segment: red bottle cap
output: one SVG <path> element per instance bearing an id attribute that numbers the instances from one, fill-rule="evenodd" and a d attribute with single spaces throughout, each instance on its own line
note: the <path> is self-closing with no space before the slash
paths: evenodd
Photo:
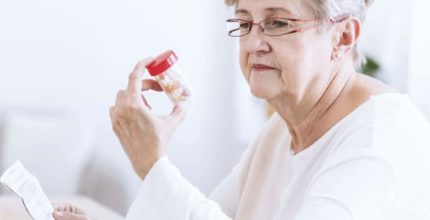
<path id="1" fill-rule="evenodd" d="M 169 50 L 165 52 L 164 52 L 154 59 L 154 61 L 147 66 L 146 67 L 151 76 L 156 76 L 162 73 L 168 69 L 174 64 L 176 63 L 178 59 L 176 55 L 173 50 Z"/>

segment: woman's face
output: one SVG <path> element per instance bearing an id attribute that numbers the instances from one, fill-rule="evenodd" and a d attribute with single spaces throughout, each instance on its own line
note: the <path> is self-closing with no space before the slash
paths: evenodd
<path id="1" fill-rule="evenodd" d="M 333 48 L 333 38 L 329 31 L 318 31 L 318 28 L 311 28 L 305 31 L 279 36 L 267 36 L 263 34 L 256 24 L 254 25 L 250 33 L 244 36 L 240 37 L 240 61 L 242 72 L 250 87 L 251 92 L 256 96 L 261 98 L 270 99 L 278 97 L 289 97 L 289 101 L 300 102 L 307 93 L 311 92 L 315 93 L 323 90 L 324 86 L 328 83 L 331 65 L 331 56 Z M 237 7 L 236 17 L 242 19 L 252 21 L 256 23 L 269 18 L 279 17 L 283 18 L 314 19 L 315 17 L 310 9 L 299 0 L 240 0 Z"/>

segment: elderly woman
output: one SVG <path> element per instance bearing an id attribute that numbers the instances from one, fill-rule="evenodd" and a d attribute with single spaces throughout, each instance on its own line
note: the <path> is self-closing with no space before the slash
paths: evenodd
<path id="1" fill-rule="evenodd" d="M 160 89 L 156 81 L 142 80 L 144 68 L 153 60 L 148 59 L 138 63 L 131 75 L 127 89 L 119 92 L 115 106 L 111 108 L 111 119 L 116 133 L 136 172 L 143 181 L 143 185 L 127 216 L 129 220 L 145 219 L 170 220 L 325 220 L 426 220 L 430 219 L 430 157 L 430 125 L 416 109 L 406 95 L 402 95 L 378 81 L 355 72 L 354 63 L 360 61 L 357 46 L 369 0 L 231 0 L 226 2 L 236 8 L 235 18 L 226 21 L 231 26 L 228 35 L 240 38 L 240 62 L 243 74 L 253 95 L 268 101 L 276 111 L 261 134 L 247 150 L 239 163 L 208 198 L 203 195 L 184 178 L 165 154 L 170 137 L 184 117 L 183 106 L 177 105 L 169 116 L 159 117 L 154 114 L 145 100 L 141 98 L 141 90 Z M 54 213 L 55 219 L 86 219 L 85 215 L 64 211 Z"/>

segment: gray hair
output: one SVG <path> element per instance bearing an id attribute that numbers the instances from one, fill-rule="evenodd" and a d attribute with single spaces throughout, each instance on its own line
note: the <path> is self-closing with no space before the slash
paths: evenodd
<path id="1" fill-rule="evenodd" d="M 307 3 L 313 11 L 316 17 L 333 17 L 341 15 L 346 13 L 351 16 L 356 17 L 363 23 L 365 20 L 367 8 L 372 4 L 374 0 L 301 0 Z M 356 64 L 360 65 L 365 62 L 364 57 L 358 50 L 357 46 L 355 46 L 353 52 L 353 59 Z M 225 0 L 225 3 L 229 6 L 236 6 L 239 0 Z"/>

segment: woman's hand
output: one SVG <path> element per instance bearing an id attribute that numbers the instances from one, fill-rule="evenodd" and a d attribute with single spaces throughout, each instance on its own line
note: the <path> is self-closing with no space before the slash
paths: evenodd
<path id="1" fill-rule="evenodd" d="M 177 127 L 185 116 L 184 110 L 182 104 L 177 104 L 169 115 L 165 116 L 158 116 L 153 113 L 149 104 L 142 94 L 142 91 L 152 90 L 157 91 L 163 91 L 157 81 L 153 80 L 143 80 L 143 74 L 146 66 L 152 62 L 152 59 L 146 59 L 139 62 L 129 76 L 129 81 L 126 89 L 118 91 L 115 106 L 110 108 L 110 114 L 113 130 L 117 136 L 123 148 L 131 162 L 136 173 L 143 179 L 147 174 L 153 165 L 159 158 L 165 154 L 168 143 Z"/>
<path id="2" fill-rule="evenodd" d="M 53 211 L 53 216 L 55 220 L 90 220 L 90 218 L 80 209 L 75 206 L 71 205 L 62 205 L 60 206 L 56 206 L 54 213 Z"/>

